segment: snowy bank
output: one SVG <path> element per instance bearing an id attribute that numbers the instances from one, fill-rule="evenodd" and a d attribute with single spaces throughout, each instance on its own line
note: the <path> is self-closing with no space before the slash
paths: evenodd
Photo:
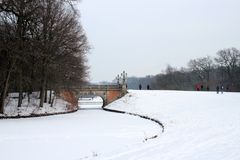
<path id="1" fill-rule="evenodd" d="M 18 103 L 18 94 L 16 93 L 10 93 L 5 102 L 5 110 L 4 114 L 0 114 L 0 118 L 20 118 L 33 117 L 50 115 L 66 113 L 75 111 L 78 109 L 76 108 L 75 110 L 69 107 L 71 105 L 70 104 L 59 97 L 54 97 L 52 106 L 48 103 L 44 103 L 43 107 L 39 107 L 39 103 L 40 101 L 38 97 L 39 97 L 39 92 L 35 92 L 31 94 L 28 102 L 28 98 L 26 94 L 24 94 L 23 102 L 21 106 L 22 107 L 17 107 Z"/>
<path id="2" fill-rule="evenodd" d="M 217 94 L 214 92 L 207 92 L 163 91 L 132 91 L 130 93 L 120 100 L 113 103 L 108 106 L 110 108 L 142 114 L 159 119 L 165 125 L 165 132 L 155 141 L 153 141 L 144 147 L 137 149 L 115 158 L 116 159 L 130 159 L 153 160 L 157 160 L 161 159 L 168 160 L 230 160 L 240 160 L 240 154 L 239 152 L 240 148 L 240 104 L 239 106 L 240 93 L 229 93 Z"/>

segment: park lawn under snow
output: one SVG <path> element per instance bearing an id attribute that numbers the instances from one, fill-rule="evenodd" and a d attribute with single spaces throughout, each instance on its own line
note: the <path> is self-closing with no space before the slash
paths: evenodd
<path id="1" fill-rule="evenodd" d="M 240 93 L 231 93 L 217 94 L 214 92 L 195 92 L 173 91 L 131 91 L 126 96 L 118 100 L 107 106 L 108 108 L 143 114 L 160 120 L 165 125 L 165 132 L 161 134 L 161 127 L 150 121 L 132 116 L 106 112 L 98 108 L 84 109 L 72 114 L 38 118 L 11 120 L 0 120 L 0 159 L 7 160 L 23 159 L 58 160 L 108 159 L 121 160 L 193 160 L 240 160 L 240 107 L 239 103 Z M 158 138 L 145 141 L 144 139 L 157 134 Z"/>
<path id="2" fill-rule="evenodd" d="M 110 105 L 109 108 L 117 109 L 147 115 L 161 121 L 165 127 L 165 132 L 158 138 L 139 150 L 134 151 L 118 157 L 116 159 L 160 160 L 223 160 L 240 160 L 240 94 L 240 93 L 231 93 L 217 94 L 214 92 L 195 92 L 173 91 L 130 91 L 129 94 L 120 100 Z"/>

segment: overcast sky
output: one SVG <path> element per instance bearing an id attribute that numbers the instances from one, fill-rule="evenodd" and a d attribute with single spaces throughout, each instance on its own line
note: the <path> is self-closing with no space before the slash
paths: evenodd
<path id="1" fill-rule="evenodd" d="M 93 82 L 106 81 L 110 81 L 114 79 L 116 75 L 125 70 L 129 76 L 139 76 L 154 75 L 159 73 L 166 68 L 167 64 L 177 67 L 182 67 L 186 66 L 189 60 L 192 59 L 209 55 L 213 57 L 219 49 L 233 47 L 240 48 L 240 0 L 83 0 L 80 4 L 81 21 L 89 39 L 89 42 L 92 47 L 91 53 L 88 56 L 88 63 L 90 67 L 90 80 Z"/>

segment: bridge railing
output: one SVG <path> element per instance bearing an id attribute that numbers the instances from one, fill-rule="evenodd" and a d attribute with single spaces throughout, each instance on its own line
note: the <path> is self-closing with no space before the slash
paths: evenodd
<path id="1" fill-rule="evenodd" d="M 84 89 L 82 90 L 87 89 L 99 89 L 103 90 L 112 89 L 122 89 L 122 87 L 123 86 L 119 85 L 115 84 L 117 85 L 88 85 L 79 87 L 79 89 Z"/>

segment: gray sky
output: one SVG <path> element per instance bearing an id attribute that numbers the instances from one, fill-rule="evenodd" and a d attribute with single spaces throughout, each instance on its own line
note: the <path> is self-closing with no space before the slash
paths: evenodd
<path id="1" fill-rule="evenodd" d="M 90 80 L 93 82 L 106 81 L 110 81 L 114 79 L 116 75 L 125 70 L 129 76 L 139 76 L 154 75 L 159 73 L 164 70 L 167 64 L 177 67 L 184 67 L 190 59 L 201 57 L 208 55 L 213 57 L 219 49 L 231 47 L 240 48 L 240 0 L 82 0 L 80 5 L 81 19 L 82 24 L 87 34 L 90 43 L 93 48 L 88 56 L 90 68 Z"/>

